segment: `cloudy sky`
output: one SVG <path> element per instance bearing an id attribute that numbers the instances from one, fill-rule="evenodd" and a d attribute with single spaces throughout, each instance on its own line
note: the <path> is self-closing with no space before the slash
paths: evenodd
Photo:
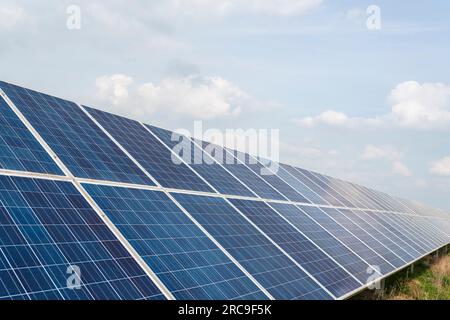
<path id="1" fill-rule="evenodd" d="M 398 195 L 450 210 L 450 44 L 450 5 L 449 1 L 245 0 L 168 0 L 50 1 L 0 0 L 0 79 L 12 82 L 171 129 L 192 128 L 194 120 L 203 120 L 206 127 L 223 129 L 232 128 L 281 129 L 281 159 L 286 162 L 356 182 Z M 369 30 L 367 8 L 376 4 L 381 10 L 381 30 Z M 80 30 L 74 18 L 78 8 L 81 15 Z"/>

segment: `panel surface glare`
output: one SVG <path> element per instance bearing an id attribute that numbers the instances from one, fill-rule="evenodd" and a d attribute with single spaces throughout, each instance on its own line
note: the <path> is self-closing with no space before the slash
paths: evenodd
<path id="1" fill-rule="evenodd" d="M 212 192 L 211 188 L 183 163 L 174 163 L 172 157 L 172 152 L 168 149 L 149 132 L 139 122 L 115 115 L 105 112 L 85 107 L 88 111 L 136 160 L 140 163 L 149 174 L 164 187 L 171 188 L 201 191 Z"/>
<path id="2" fill-rule="evenodd" d="M 340 297 L 357 289 L 360 285 L 350 274 L 341 267 L 284 219 L 263 202 L 239 200 L 231 200 L 232 203 L 266 234 L 301 265 L 302 267 L 314 277 L 335 296 Z"/>
<path id="3" fill-rule="evenodd" d="M 174 194 L 174 196 L 181 205 L 255 278 L 274 298 L 283 300 L 302 299 L 306 300 L 311 299 L 331 299 L 331 296 L 316 283 L 291 260 L 285 255 L 253 226 L 238 212 L 223 199 L 219 198 L 182 194 Z"/>
<path id="4" fill-rule="evenodd" d="M 183 147 L 183 159 L 186 158 L 186 162 L 211 185 L 221 194 L 245 196 L 254 197 L 254 194 L 223 168 L 216 162 L 190 139 L 184 136 L 174 133 L 170 131 L 150 126 L 147 127 L 171 149 Z"/>
<path id="5" fill-rule="evenodd" d="M 54 181 L 0 176 L 0 299 L 35 299 L 39 300 L 86 299 L 116 300 L 127 299 L 164 299 L 163 295 L 137 263 L 71 183 Z M 69 277 L 76 271 L 81 281 L 79 290 L 67 285 L 77 285 L 76 281 L 69 281 Z"/>
<path id="6" fill-rule="evenodd" d="M 77 105 L 71 102 L 33 91 L 4 83 L 0 83 L 1 87 L 16 106 L 46 142 L 76 177 L 131 183 L 150 184 L 152 183 L 136 165 L 125 155 Z"/>
<path id="7" fill-rule="evenodd" d="M 202 141 L 201 145 L 206 152 L 211 155 L 228 170 L 249 188 L 260 197 L 263 198 L 279 200 L 288 200 L 286 198 L 270 185 L 268 184 L 245 165 L 237 159 L 230 153 L 226 152 L 225 149 L 217 145 Z"/>
<path id="8" fill-rule="evenodd" d="M 329 232 L 298 208 L 293 205 L 288 204 L 270 203 L 271 206 L 291 223 L 300 230 L 314 242 L 318 245 L 341 265 L 353 275 L 362 283 L 366 283 L 369 276 L 368 272 L 369 264 L 364 261 L 353 252 Z"/>
<path id="9" fill-rule="evenodd" d="M 237 158 L 247 165 L 253 172 L 283 195 L 289 200 L 295 202 L 306 203 L 310 203 L 303 195 L 298 192 L 292 187 L 285 182 L 277 175 L 276 171 L 278 171 L 276 167 L 270 168 L 270 167 L 266 167 L 258 160 L 254 157 L 242 152 L 230 150 L 226 149 L 231 153 Z M 269 162 L 264 162 L 269 166 Z"/>
<path id="10" fill-rule="evenodd" d="M 371 266 L 375 267 L 382 274 L 387 274 L 395 269 L 392 265 L 363 242 L 326 214 L 318 207 L 298 206 L 301 210 L 324 228 L 343 243 Z"/>
<path id="11" fill-rule="evenodd" d="M 135 249 L 177 299 L 182 300 L 198 300 L 263 299 L 267 298 L 258 288 L 198 227 L 162 192 L 124 188 L 93 185 L 84 185 L 88 192 Z"/>
<path id="12" fill-rule="evenodd" d="M 7 104 L 5 100 L 0 97 L 0 169 L 16 170 L 49 174 L 64 175 L 58 167 L 45 150 Z"/>

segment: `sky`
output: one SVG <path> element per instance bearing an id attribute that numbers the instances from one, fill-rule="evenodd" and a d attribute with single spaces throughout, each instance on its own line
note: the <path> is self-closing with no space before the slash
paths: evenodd
<path id="1" fill-rule="evenodd" d="M 205 128 L 280 129 L 280 159 L 285 162 L 358 183 L 398 196 L 415 200 L 450 211 L 450 58 L 450 5 L 449 1 L 245 0 L 206 0 L 50 1 L 0 0 L 0 79 L 169 129 L 192 128 L 195 120 L 202 120 Z"/>

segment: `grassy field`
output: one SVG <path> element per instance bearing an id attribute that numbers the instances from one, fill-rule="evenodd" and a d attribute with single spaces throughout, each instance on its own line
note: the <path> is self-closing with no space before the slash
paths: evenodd
<path id="1" fill-rule="evenodd" d="M 355 297 L 355 299 L 372 300 L 376 299 L 389 300 L 450 300 L 450 254 L 439 258 L 431 260 L 429 264 L 425 261 L 417 262 L 414 267 L 414 273 L 411 274 L 403 271 L 386 280 L 385 289 L 383 296 L 373 291 L 366 291 Z"/>

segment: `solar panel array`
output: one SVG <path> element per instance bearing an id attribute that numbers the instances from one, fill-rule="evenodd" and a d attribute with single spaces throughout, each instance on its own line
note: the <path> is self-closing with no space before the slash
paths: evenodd
<path id="1" fill-rule="evenodd" d="M 450 217 L 447 213 L 348 182 L 286 164 L 276 163 L 222 147 L 4 82 L 0 83 L 0 299 L 141 299 L 220 300 L 306 299 L 321 300 L 344 299 L 435 251 L 449 245 Z"/>

